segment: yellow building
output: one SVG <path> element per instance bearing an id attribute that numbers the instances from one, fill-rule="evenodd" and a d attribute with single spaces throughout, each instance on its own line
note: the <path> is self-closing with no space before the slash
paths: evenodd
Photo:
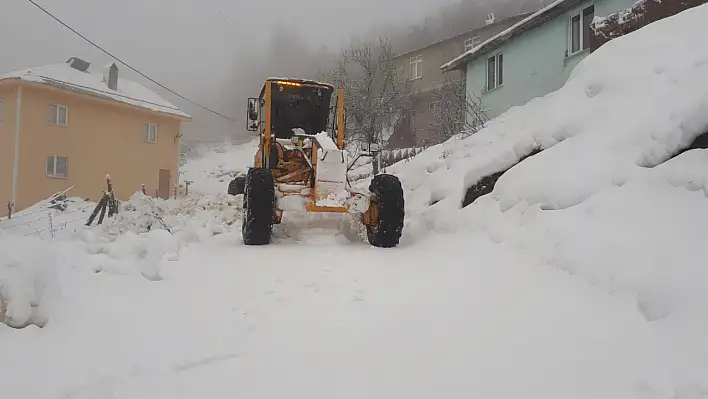
<path id="1" fill-rule="evenodd" d="M 140 84 L 120 78 L 115 64 L 111 64 L 98 73 L 92 73 L 88 62 L 72 57 L 66 63 L 35 68 L 0 75 L 0 205 L 0 215 L 6 214 L 7 203 L 14 203 L 14 212 L 19 211 L 58 192 L 74 186 L 68 195 L 98 200 L 102 195 L 106 173 L 111 175 L 116 195 L 119 199 L 127 199 L 144 184 L 150 195 L 158 191 L 161 198 L 168 197 L 178 182 L 181 123 L 191 119 L 187 114 Z"/>

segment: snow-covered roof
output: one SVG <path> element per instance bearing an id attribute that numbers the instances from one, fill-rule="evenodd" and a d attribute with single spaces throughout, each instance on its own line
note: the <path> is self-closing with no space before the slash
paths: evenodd
<path id="1" fill-rule="evenodd" d="M 578 5 L 585 0 L 555 0 L 554 2 L 525 18 L 516 24 L 492 37 L 466 52 L 445 64 L 440 67 L 445 72 L 452 70 L 457 69 L 480 56 L 501 47 L 504 43 L 528 30 L 532 29 L 563 13 L 569 9 Z"/>
<path id="2" fill-rule="evenodd" d="M 498 21 L 493 22 L 489 24 L 479 26 L 473 29 L 451 36 L 436 41 L 423 46 L 414 48 L 398 54 L 393 57 L 395 59 L 409 56 L 413 53 L 417 53 L 432 47 L 468 36 L 475 35 L 482 31 L 497 27 L 500 25 L 523 19 L 533 14 L 533 12 L 527 12 L 508 17 Z"/>
<path id="3" fill-rule="evenodd" d="M 32 82 L 54 86 L 62 89 L 90 95 L 148 109 L 152 111 L 165 113 L 190 119 L 190 116 L 168 101 L 139 83 L 127 80 L 119 76 L 117 90 L 111 90 L 104 81 L 102 73 L 93 73 L 89 70 L 84 72 L 74 68 L 68 63 L 49 65 L 16 71 L 0 75 L 0 81 L 12 79 L 19 79 L 23 81 Z"/>

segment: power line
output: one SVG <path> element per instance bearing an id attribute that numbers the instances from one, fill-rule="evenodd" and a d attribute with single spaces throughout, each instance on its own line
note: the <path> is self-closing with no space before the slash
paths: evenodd
<path id="1" fill-rule="evenodd" d="M 200 104 L 185 97 L 180 94 L 156 81 L 138 70 L 120 59 L 89 39 L 55 16 L 33 0 L 27 0 L 32 4 L 56 21 L 104 53 L 116 60 L 127 67 L 160 87 L 181 98 L 207 111 L 234 122 L 240 123 L 240 121 L 227 116 L 220 113 Z"/>

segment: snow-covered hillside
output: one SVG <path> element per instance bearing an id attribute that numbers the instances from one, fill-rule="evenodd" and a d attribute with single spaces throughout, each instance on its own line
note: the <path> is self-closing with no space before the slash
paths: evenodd
<path id="1" fill-rule="evenodd" d="M 194 180 L 190 197 L 164 201 L 138 195 L 122 205 L 120 216 L 99 227 L 81 228 L 60 239 L 0 231 L 0 387 L 9 398 L 222 398 L 243 397 L 374 398 L 590 398 L 697 399 L 708 394 L 708 318 L 708 276 L 701 244 L 708 235 L 708 150 L 691 150 L 665 162 L 708 128 L 708 55 L 707 4 L 608 43 L 583 61 L 562 90 L 507 112 L 468 140 L 452 140 L 387 169 L 403 179 L 408 216 L 401 246 L 391 249 L 373 248 L 354 234 L 337 234 L 342 221 L 332 215 L 286 216 L 271 247 L 244 247 L 240 235 L 240 198 L 224 195 L 230 173 L 245 171 L 255 152 L 254 143 L 209 154 L 186 165 L 182 180 Z M 466 190 L 480 178 L 509 168 L 491 193 L 460 209 Z M 514 165 L 535 148 L 542 152 Z"/>

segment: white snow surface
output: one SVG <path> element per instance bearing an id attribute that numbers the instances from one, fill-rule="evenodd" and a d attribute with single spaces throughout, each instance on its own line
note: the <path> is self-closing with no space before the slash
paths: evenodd
<path id="1" fill-rule="evenodd" d="M 708 47 L 697 45 L 707 37 L 708 6 L 700 6 L 611 42 L 584 60 L 562 90 L 505 113 L 469 139 L 454 139 L 387 169 L 401 178 L 406 195 L 407 221 L 399 248 L 377 249 L 367 245 L 354 219 L 347 230 L 347 215 L 302 215 L 287 211 L 270 247 L 245 247 L 241 243 L 239 197 L 224 196 L 225 187 L 184 199 L 162 202 L 135 195 L 116 219 L 99 228 L 84 229 L 68 239 L 52 240 L 0 232 L 0 382 L 7 397 L 50 398 L 223 398 L 242 397 L 343 398 L 587 398 L 698 399 L 708 394 L 708 275 L 703 247 L 708 233 L 708 150 L 691 150 L 663 163 L 677 149 L 708 129 L 706 112 Z M 494 191 L 460 210 L 464 189 L 482 176 L 509 168 L 539 143 L 545 151 L 518 164 L 500 179 Z M 209 154 L 194 171 L 218 166 L 226 155 Z M 239 160 L 243 166 L 251 162 L 253 151 Z M 248 151 L 232 148 L 234 158 Z"/>
<path id="2" fill-rule="evenodd" d="M 179 116 L 189 118 L 190 116 L 173 104 L 169 102 L 156 93 L 148 89 L 139 83 L 124 79 L 119 74 L 117 90 L 111 90 L 103 80 L 102 72 L 91 72 L 91 67 L 86 73 L 73 68 L 67 63 L 58 64 L 42 66 L 0 74 L 0 81 L 8 79 L 20 79 L 24 81 L 60 86 L 72 90 L 145 108 L 151 110 Z"/>
<path id="3" fill-rule="evenodd" d="M 0 229 L 15 235 L 27 236 L 31 235 L 45 239 L 69 237 L 84 225 L 95 208 L 96 203 L 77 197 L 70 197 L 57 201 L 45 200 L 12 215 L 12 218 L 0 217 Z"/>

